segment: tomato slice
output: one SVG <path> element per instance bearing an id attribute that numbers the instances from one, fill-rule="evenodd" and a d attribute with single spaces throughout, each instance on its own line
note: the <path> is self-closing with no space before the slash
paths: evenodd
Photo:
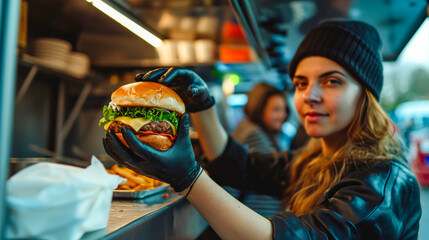
<path id="1" fill-rule="evenodd" d="M 161 133 L 157 133 L 152 131 L 140 131 L 136 134 L 141 135 L 159 135 L 164 136 L 170 138 L 173 142 L 175 139 L 177 137 L 170 134 Z"/>

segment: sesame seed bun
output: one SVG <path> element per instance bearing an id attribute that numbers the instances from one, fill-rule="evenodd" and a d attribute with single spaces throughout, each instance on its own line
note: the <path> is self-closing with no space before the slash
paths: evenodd
<path id="1" fill-rule="evenodd" d="M 182 115 L 185 111 L 185 105 L 182 100 L 176 92 L 169 88 L 161 84 L 153 82 L 136 82 L 121 86 L 121 87 L 112 93 L 111 98 L 112 102 L 119 106 L 126 107 L 150 107 L 166 109 L 170 111 L 174 111 Z"/>

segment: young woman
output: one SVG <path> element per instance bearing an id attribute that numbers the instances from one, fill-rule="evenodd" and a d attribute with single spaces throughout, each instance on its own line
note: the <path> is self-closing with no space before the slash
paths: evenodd
<path id="1" fill-rule="evenodd" d="M 312 139 L 288 166 L 279 166 L 279 156 L 271 155 L 250 154 L 244 147 L 229 137 L 220 125 L 213 107 L 213 100 L 204 82 L 193 72 L 181 69 L 158 69 L 136 79 L 141 80 L 157 81 L 173 88 L 183 99 L 200 134 L 202 147 L 206 155 L 212 162 L 207 168 L 207 175 L 194 159 L 190 141 L 187 135 L 189 122 L 187 114 L 182 115 L 176 142 L 170 150 L 160 152 L 140 143 L 127 128 L 121 129 L 130 149 L 125 148 L 114 134 L 108 133 L 103 142 L 107 153 L 119 162 L 139 172 L 168 182 L 177 191 L 183 193 L 219 235 L 225 239 L 417 239 L 421 210 L 418 183 L 404 161 L 400 143 L 395 137 L 392 123 L 378 103 L 383 82 L 380 52 L 381 42 L 377 31 L 370 25 L 355 21 L 329 21 L 323 23 L 308 33 L 291 61 L 289 70 L 295 86 L 295 105 L 306 132 Z M 276 194 L 284 193 L 284 198 L 287 208 L 276 215 L 267 219 L 250 210 L 225 192 L 213 179 L 222 184 L 228 184 L 238 187 Z"/>

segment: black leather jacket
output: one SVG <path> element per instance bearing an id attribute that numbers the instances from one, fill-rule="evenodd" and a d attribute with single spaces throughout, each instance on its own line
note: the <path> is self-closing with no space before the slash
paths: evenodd
<path id="1" fill-rule="evenodd" d="M 395 159 L 378 165 L 370 169 L 357 169 L 352 171 L 338 183 L 325 192 L 324 200 L 315 211 L 298 217 L 291 212 L 281 211 L 276 216 L 269 218 L 273 225 L 273 239 L 383 239 L 417 239 L 421 210 L 419 186 L 413 174 L 403 161 Z M 247 148 L 230 138 L 225 151 L 221 156 L 206 166 L 211 177 L 221 185 L 229 185 L 233 187 L 252 190 L 277 196 L 281 196 L 284 188 L 287 184 L 284 180 L 287 173 L 284 169 L 286 162 L 284 156 L 275 156 L 248 154 Z"/>

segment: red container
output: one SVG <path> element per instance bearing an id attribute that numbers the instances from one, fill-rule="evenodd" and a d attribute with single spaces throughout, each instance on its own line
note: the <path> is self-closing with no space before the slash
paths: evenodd
<path id="1" fill-rule="evenodd" d="M 421 138 L 417 138 L 412 140 L 411 144 L 412 154 L 411 167 L 416 176 L 418 181 L 421 186 L 429 187 L 429 137 L 423 137 Z"/>

